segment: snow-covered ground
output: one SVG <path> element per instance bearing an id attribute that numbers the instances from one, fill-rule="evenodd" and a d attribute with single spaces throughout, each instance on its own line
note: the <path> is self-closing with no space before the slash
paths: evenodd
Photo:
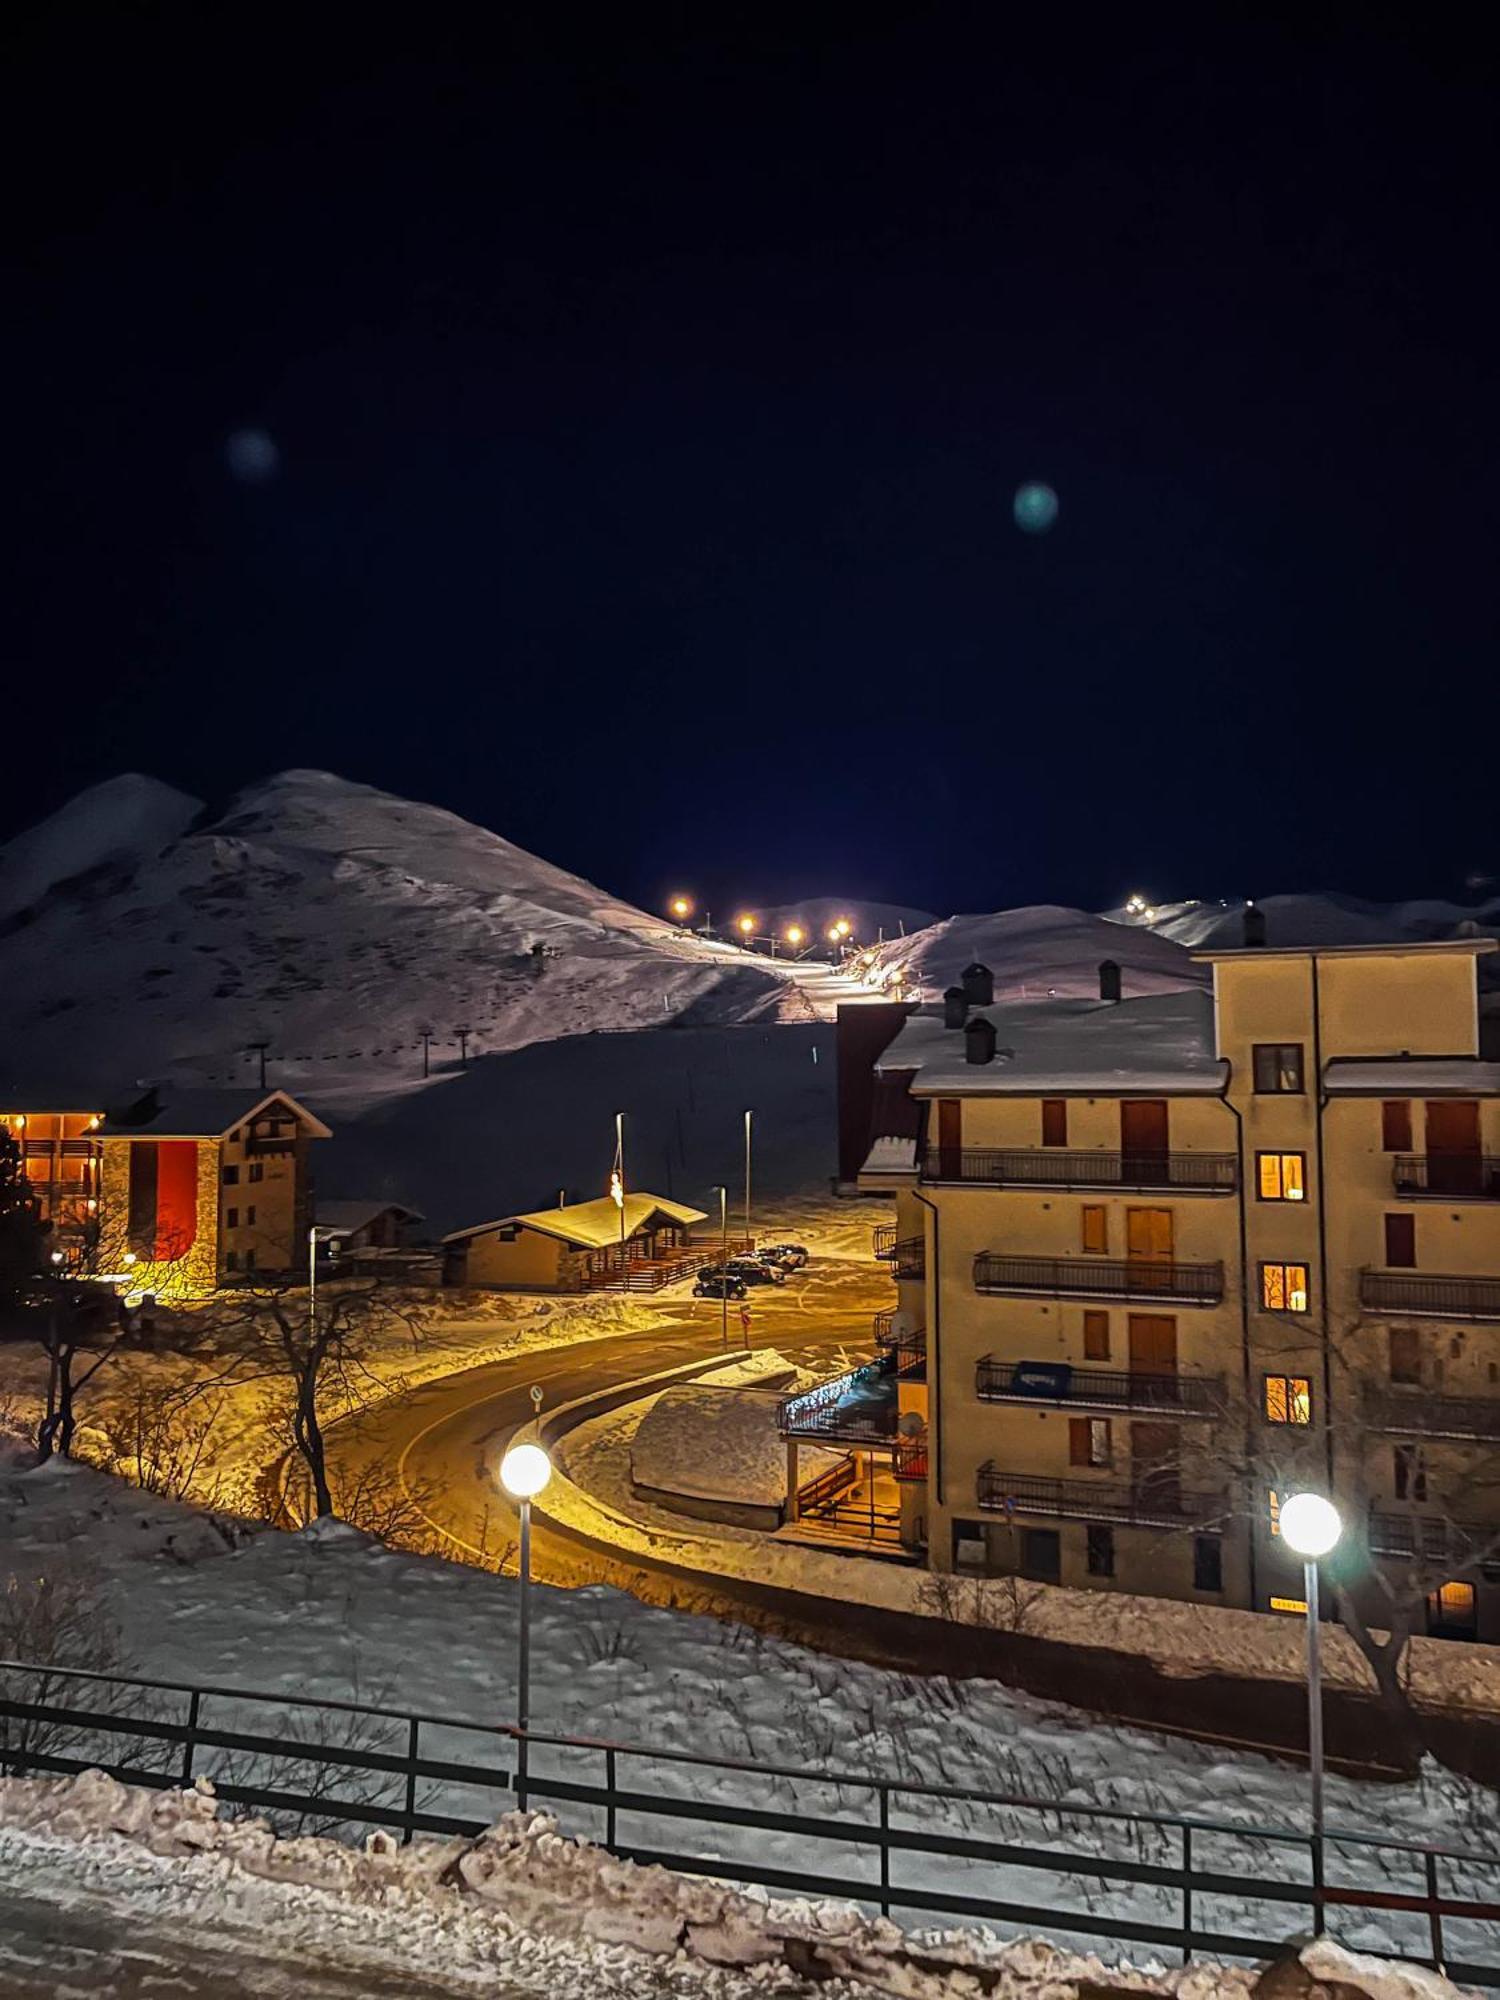
<path id="1" fill-rule="evenodd" d="M 421 1841 L 405 1849 L 378 1835 L 359 1853 L 316 1836 L 279 1840 L 259 1822 L 224 1818 L 208 1789 L 144 1793 L 93 1772 L 68 1781 L 0 1781 L 0 1991 L 53 1994 L 61 1983 L 104 1997 L 153 1991 L 313 1996 L 479 1994 L 498 2000 L 541 1994 L 572 2000 L 743 2000 L 817 1992 L 832 2000 L 887 1994 L 895 2000 L 1061 2000 L 1085 1990 L 1177 1995 L 1177 2000 L 1224 2000 L 1251 1992 L 1257 1974 L 1239 1966 L 1113 1968 L 1030 1938 L 1006 1944 L 980 1933 L 934 1933 L 918 1940 L 848 1905 L 778 1901 L 696 1877 L 615 1861 L 591 1845 L 562 1838 L 544 1816 L 508 1815 L 479 1840 Z M 1452 2000 L 1457 1990 L 1434 1973 L 1356 1956 L 1325 1940 L 1301 1951 L 1304 1974 L 1370 2000 Z"/>
<path id="2" fill-rule="evenodd" d="M 838 1660 L 713 1620 L 646 1606 L 612 1589 L 536 1592 L 532 1689 L 535 1728 L 643 1746 L 622 1770 L 659 1792 L 849 1817 L 874 1810 L 858 1778 L 960 1786 L 1046 1802 L 1026 1808 L 893 1797 L 894 1822 L 1015 1838 L 1079 1852 L 1102 1837 L 1065 1810 L 1070 1803 L 1197 1816 L 1248 1831 L 1201 1838 L 1198 1860 L 1246 1883 L 1244 1891 L 1214 1899 L 1213 1920 L 1274 1937 L 1286 1929 L 1286 1912 L 1258 1906 L 1252 1884 L 1269 1868 L 1295 1867 L 1248 1828 L 1305 1825 L 1305 1781 L 1294 1771 L 1263 1758 L 1110 1726 L 990 1683 L 921 1679 Z M 16 1580 L 11 1615 L 40 1575 L 69 1592 L 89 1644 L 118 1630 L 120 1657 L 141 1675 L 281 1693 L 297 1702 L 338 1697 L 444 1717 L 428 1754 L 473 1757 L 484 1742 L 459 1724 L 513 1716 L 516 1584 L 466 1566 L 388 1552 L 349 1528 L 327 1525 L 292 1536 L 239 1530 L 120 1486 L 82 1467 L 62 1465 L 0 1479 L 0 1547 Z M 1500 1827 L 1492 1794 L 1446 1771 L 1428 1768 L 1416 1782 L 1386 1786 L 1330 1777 L 1328 1813 L 1332 1827 L 1463 1846 L 1496 1856 L 1497 1869 L 1469 1891 L 1492 1897 L 1500 1867 Z M 897 1881 L 952 1885 L 972 1871 L 977 1892 L 1025 1900 L 1045 1926 L 1047 1910 L 1168 1912 L 1172 1892 L 902 1854 Z M 873 1852 L 855 1844 L 652 1819 L 644 1838 L 733 1863 L 837 1871 L 844 1880 L 872 1880 Z M 1421 1948 L 1405 1918 L 1349 1913 L 1338 1921 L 1345 1942 L 1374 1947 L 1395 1935 Z M 805 1776 L 772 1779 L 665 1763 L 651 1753 L 689 1748 L 704 1756 L 774 1765 Z M 1374 1850 L 1336 1849 L 1337 1879 L 1407 1887 Z M 205 1722 L 280 1729 L 287 1713 L 217 1697 L 206 1705 Z M 1454 1956 L 1496 1956 L 1500 1937 L 1478 1923 L 1455 1929 Z M 1107 1850 L 1141 1860 L 1172 1845 L 1114 1827 Z M 579 1752 L 536 1750 L 532 1769 L 580 1776 Z M 560 1808 L 566 1828 L 598 1836 L 590 1807 Z M 460 1809 L 488 1811 L 494 1800 L 478 1794 Z M 203 1753 L 210 1777 L 225 1753 Z"/>

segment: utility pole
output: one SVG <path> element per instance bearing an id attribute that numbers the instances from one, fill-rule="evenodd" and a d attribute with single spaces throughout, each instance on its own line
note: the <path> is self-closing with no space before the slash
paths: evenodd
<path id="1" fill-rule="evenodd" d="M 619 1232 L 621 1291 L 627 1293 L 629 1288 L 627 1251 L 623 1139 L 623 1111 L 616 1114 L 616 1146 L 610 1191 L 619 1211 Z"/>
<path id="2" fill-rule="evenodd" d="M 262 1090 L 266 1089 L 267 1077 L 267 1052 L 270 1045 L 269 1041 L 262 1040 L 250 1043 L 247 1047 L 250 1052 L 259 1056 L 259 1085 Z"/>
<path id="3" fill-rule="evenodd" d="M 467 1042 L 472 1030 L 468 1025 L 460 1025 L 453 1031 L 459 1040 L 461 1067 L 466 1067 L 467 1061 Z"/>
<path id="4" fill-rule="evenodd" d="M 716 1191 L 720 1194 L 721 1217 L 721 1251 L 720 1274 L 721 1304 L 721 1351 L 727 1351 L 728 1325 L 728 1285 L 729 1281 L 728 1260 L 727 1185 L 720 1185 Z"/>
<path id="5" fill-rule="evenodd" d="M 751 1246 L 751 1242 L 752 1132 L 753 1111 L 747 1109 L 744 1114 L 745 1159 L 744 1168 L 744 1226 L 747 1254 Z"/>
<path id="6" fill-rule="evenodd" d="M 424 1080 L 430 1076 L 430 1045 L 433 1038 L 433 1030 L 429 1027 L 422 1027 L 418 1031 L 422 1043 L 423 1061 L 423 1074 Z"/>

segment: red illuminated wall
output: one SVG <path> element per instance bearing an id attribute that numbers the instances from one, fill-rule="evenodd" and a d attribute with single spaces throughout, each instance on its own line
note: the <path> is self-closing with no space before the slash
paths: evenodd
<path id="1" fill-rule="evenodd" d="M 157 1261 L 168 1261 L 184 1256 L 195 1240 L 197 1220 L 197 1142 L 187 1141 L 160 1141 L 156 1148 L 157 1160 L 155 1255 Z"/>

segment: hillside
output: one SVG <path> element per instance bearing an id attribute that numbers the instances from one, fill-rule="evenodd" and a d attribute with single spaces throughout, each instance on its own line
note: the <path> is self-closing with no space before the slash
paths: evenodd
<path id="1" fill-rule="evenodd" d="M 267 1041 L 275 1080 L 322 1095 L 379 1092 L 422 1079 L 421 1029 L 431 1029 L 433 1066 L 455 1061 L 462 1026 L 471 1052 L 514 1050 L 551 1037 L 685 1021 L 706 1025 L 811 1011 L 787 978 L 729 948 L 709 946 L 453 814 L 319 772 L 287 771 L 239 795 L 220 818 L 204 820 L 196 803 L 146 778 L 125 778 L 93 789 L 0 852 L 0 1032 L 12 1071 L 90 1085 L 148 1074 L 231 1080 L 256 1074 L 248 1045 Z"/>

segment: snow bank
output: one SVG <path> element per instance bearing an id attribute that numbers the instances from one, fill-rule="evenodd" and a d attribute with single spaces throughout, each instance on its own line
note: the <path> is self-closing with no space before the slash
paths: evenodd
<path id="1" fill-rule="evenodd" d="M 640 1485 L 655 1492 L 680 1494 L 697 1499 L 739 1502 L 770 1508 L 778 1507 L 786 1498 L 786 1448 L 776 1426 L 780 1395 L 773 1391 L 692 1383 L 669 1389 L 658 1396 L 637 1427 L 631 1451 L 632 1476 Z"/>
<path id="2" fill-rule="evenodd" d="M 738 1993 L 737 1973 L 752 1972 L 743 1991 L 785 1990 L 784 1980 L 838 1981 L 901 2000 L 960 2000 L 983 1994 L 1006 2000 L 1117 1990 L 1202 2000 L 1254 1991 L 1255 1973 L 1205 1963 L 1170 1972 L 1133 1972 L 1029 1938 L 1000 1945 L 986 1934 L 949 1932 L 917 1939 L 849 1904 L 781 1901 L 718 1881 L 616 1859 L 597 1847 L 562 1836 L 546 1815 L 509 1814 L 476 1840 L 418 1841 L 402 1848 L 389 1833 L 372 1834 L 361 1851 L 321 1837 L 278 1838 L 262 1820 L 223 1818 L 209 1785 L 172 1793 L 132 1789 L 95 1770 L 70 1780 L 0 1780 L 0 1887 L 41 1858 L 50 1863 L 52 1896 L 62 1899 L 90 1850 L 120 1861 L 110 1872 L 140 1918 L 171 1902 L 174 1877 L 197 1876 L 231 1926 L 284 1914 L 290 1888 L 303 1926 L 338 1904 L 367 1917 L 363 1959 L 370 1968 L 440 1951 L 460 1976 L 476 1960 L 509 1971 L 527 1937 L 544 1939 L 572 1958 L 572 1992 L 604 1953 L 622 1949 L 702 1975 L 709 1993 Z M 1300 1954 L 1305 1975 L 1368 2000 L 1451 2000 L 1458 1990 L 1434 1973 L 1357 1956 L 1323 1940 Z M 129 1849 L 142 1849 L 159 1863 L 144 1893 L 133 1896 Z M 1272 1976 L 1281 1993 L 1294 1991 L 1284 1966 Z M 317 1925 L 325 1947 L 335 1924 Z"/>

